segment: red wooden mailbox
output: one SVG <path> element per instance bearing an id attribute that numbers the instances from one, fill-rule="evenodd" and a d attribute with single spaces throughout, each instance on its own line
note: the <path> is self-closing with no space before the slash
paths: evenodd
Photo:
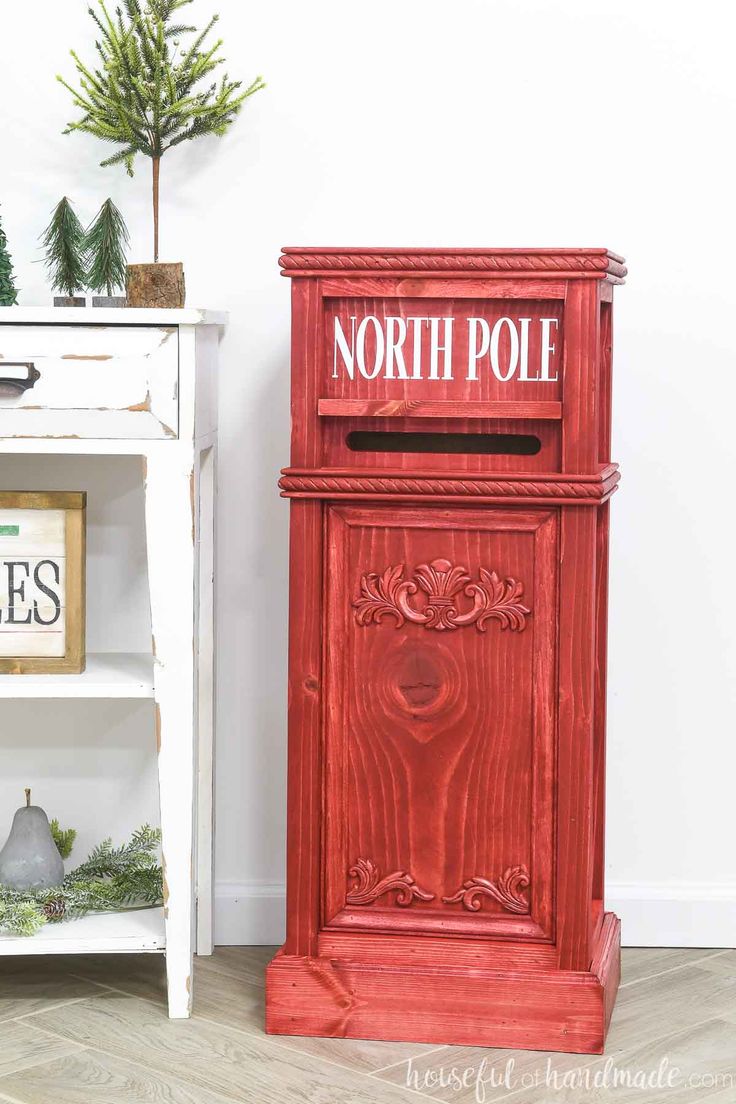
<path id="1" fill-rule="evenodd" d="M 285 249 L 280 264 L 293 281 L 292 456 L 279 486 L 291 500 L 290 660 L 287 938 L 267 972 L 267 1030 L 276 1033 L 406 1040 L 587 1052 L 601 1052 L 619 978 L 619 922 L 603 905 L 604 776 L 608 503 L 620 476 L 610 457 L 612 291 L 626 274 L 622 259 L 603 249 L 473 250 L 302 249 Z"/>

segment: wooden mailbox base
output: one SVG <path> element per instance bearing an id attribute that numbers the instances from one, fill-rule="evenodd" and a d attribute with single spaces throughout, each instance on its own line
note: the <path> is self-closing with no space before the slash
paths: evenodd
<path id="1" fill-rule="evenodd" d="M 360 961 L 344 961 L 326 957 L 304 958 L 278 953 L 267 969 L 267 1033 L 407 1041 L 597 1054 L 602 1053 L 620 977 L 620 922 L 613 913 L 605 913 L 589 972 L 560 971 L 551 968 L 495 970 L 442 966 L 416 966 Z"/>

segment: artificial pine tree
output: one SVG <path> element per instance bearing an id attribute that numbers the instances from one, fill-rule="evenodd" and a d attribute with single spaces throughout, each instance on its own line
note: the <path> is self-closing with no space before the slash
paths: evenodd
<path id="1" fill-rule="evenodd" d="M 74 296 L 75 292 L 86 285 L 86 257 L 85 232 L 68 198 L 63 197 L 52 213 L 52 218 L 41 239 L 46 252 L 45 264 L 50 273 L 52 287 L 69 297 Z"/>
<path id="2" fill-rule="evenodd" d="M 120 211 L 109 197 L 103 204 L 93 222 L 86 232 L 85 243 L 88 262 L 87 285 L 91 290 L 99 292 L 106 291 L 107 296 L 112 297 L 114 288 L 124 288 L 126 275 L 126 248 L 129 244 L 129 233 Z"/>
<path id="3" fill-rule="evenodd" d="M 160 160 L 165 152 L 179 143 L 209 134 L 223 135 L 237 116 L 245 100 L 265 85 L 259 76 L 244 90 L 240 81 L 231 81 L 227 75 L 201 86 L 225 60 L 218 56 L 222 40 L 204 44 L 219 17 L 214 15 L 201 33 L 194 27 L 174 22 L 173 16 L 192 0 L 124 0 L 111 17 L 103 0 L 98 0 L 98 10 L 89 9 L 98 31 L 96 46 L 99 57 L 96 65 L 86 66 L 72 50 L 80 84 L 77 90 L 59 76 L 58 80 L 72 93 L 74 105 L 84 113 L 80 119 L 70 123 L 64 133 L 80 130 L 123 148 L 100 163 L 104 166 L 123 163 L 131 176 L 136 153 L 152 159 L 153 237 L 154 261 L 158 261 Z M 187 46 L 180 44 L 183 35 L 196 35 Z"/>
<path id="4" fill-rule="evenodd" d="M 17 304 L 17 291 L 14 282 L 12 259 L 7 250 L 7 239 L 0 222 L 0 306 L 12 306 Z"/>

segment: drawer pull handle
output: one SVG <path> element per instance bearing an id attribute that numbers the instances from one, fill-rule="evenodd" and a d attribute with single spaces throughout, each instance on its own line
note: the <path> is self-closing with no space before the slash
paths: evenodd
<path id="1" fill-rule="evenodd" d="M 23 368 L 27 370 L 27 374 L 23 376 L 6 375 L 0 376 L 0 397 L 16 397 L 34 386 L 40 375 L 33 362 L 12 362 L 0 361 L 0 371 L 10 368 Z"/>

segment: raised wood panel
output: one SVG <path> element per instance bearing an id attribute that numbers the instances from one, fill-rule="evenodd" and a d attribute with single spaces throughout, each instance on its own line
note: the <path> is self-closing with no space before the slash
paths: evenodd
<path id="1" fill-rule="evenodd" d="M 338 507 L 328 512 L 326 641 L 342 640 L 341 649 L 329 648 L 325 713 L 326 823 L 325 846 L 325 922 L 332 924 L 425 930 L 497 932 L 502 937 L 552 938 L 552 790 L 554 770 L 553 715 L 555 658 L 556 512 L 547 511 L 459 510 Z M 417 565 L 444 563 L 436 570 L 440 591 L 450 566 L 464 569 L 467 579 L 452 600 L 461 617 L 473 606 L 464 589 L 485 570 L 516 581 L 523 590 L 515 605 L 530 609 L 519 629 L 492 618 L 443 630 L 388 614 L 362 625 L 355 614 L 363 577 L 403 563 L 406 580 L 416 579 Z M 350 888 L 361 879 L 347 874 L 361 859 L 370 864 L 366 877 L 374 882 L 400 871 L 411 898 L 408 908 L 394 903 L 403 881 L 360 908 L 351 907 Z M 503 875 L 519 866 L 529 873 L 531 886 L 505 897 Z M 450 902 L 475 877 L 494 884 L 496 894 L 481 885 Z M 412 608 L 430 610 L 433 598 L 412 597 Z M 529 909 L 520 908 L 528 892 Z"/>

